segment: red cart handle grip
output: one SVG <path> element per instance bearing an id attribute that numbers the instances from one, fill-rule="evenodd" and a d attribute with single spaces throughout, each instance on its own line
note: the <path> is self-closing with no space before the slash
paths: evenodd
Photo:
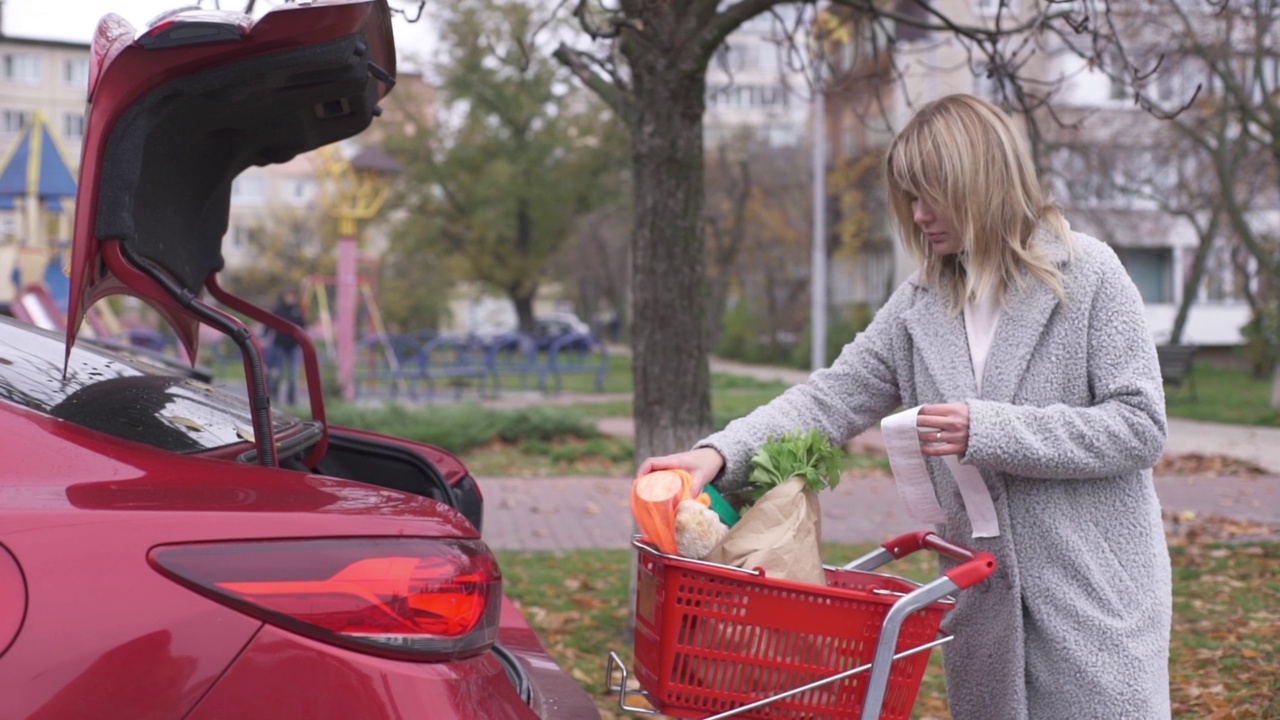
<path id="1" fill-rule="evenodd" d="M 929 531 L 919 531 L 898 536 L 880 546 L 897 560 L 921 549 L 930 549 L 962 564 L 943 573 L 961 589 L 967 589 L 987 579 L 996 570 L 996 556 L 986 552 L 976 552 L 950 542 Z"/>

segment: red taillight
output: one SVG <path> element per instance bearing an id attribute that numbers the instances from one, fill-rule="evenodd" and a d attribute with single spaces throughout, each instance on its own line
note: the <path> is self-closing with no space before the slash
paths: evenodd
<path id="1" fill-rule="evenodd" d="M 350 538 L 159 546 L 150 552 L 151 563 L 164 574 L 200 593 L 266 621 L 316 639 L 365 652 L 424 661 L 450 660 L 485 652 L 496 640 L 501 610 L 501 573 L 490 551 L 481 541 L 414 538 Z"/>

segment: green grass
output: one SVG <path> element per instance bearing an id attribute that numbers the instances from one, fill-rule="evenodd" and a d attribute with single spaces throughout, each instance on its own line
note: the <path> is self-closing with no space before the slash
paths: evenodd
<path id="1" fill-rule="evenodd" d="M 1257 380 L 1245 370 L 1221 367 L 1205 362 L 1197 362 L 1193 370 L 1197 396 L 1193 399 L 1188 386 L 1166 388 L 1167 414 L 1172 417 L 1233 424 L 1280 426 L 1280 412 L 1270 408 L 1271 379 Z"/>
<path id="2" fill-rule="evenodd" d="M 607 368 L 602 393 L 631 393 L 633 386 L 630 355 L 612 354 L 607 357 Z M 566 373 L 561 376 L 563 393 L 597 393 L 595 370 L 588 373 L 574 372 Z M 548 376 L 548 390 L 555 390 L 555 378 Z"/>
<path id="3" fill-rule="evenodd" d="M 594 424 L 573 410 L 555 407 L 530 407 L 506 410 L 487 408 L 473 404 L 439 405 L 422 408 L 407 408 L 398 404 L 370 408 L 350 405 L 339 405 L 329 408 L 329 420 L 332 424 L 366 429 L 414 440 L 428 442 L 457 453 L 462 453 L 499 441 L 509 443 L 536 441 L 548 442 L 566 438 L 592 439 L 600 435 Z"/>
<path id="4" fill-rule="evenodd" d="M 1264 543 L 1179 545 L 1172 547 L 1175 610 L 1170 666 L 1175 720 L 1213 717 L 1260 720 L 1280 717 L 1280 545 Z M 528 617 L 551 654 L 595 698 L 605 720 L 634 717 L 618 711 L 615 697 L 605 695 L 604 672 L 608 651 L 616 651 L 632 667 L 632 640 L 627 630 L 632 552 L 623 550 L 594 550 L 562 553 L 498 552 L 504 575 L 504 587 Z M 948 718 L 939 652 L 934 652 L 915 707 L 914 718 Z M 882 568 L 888 572 L 921 581 L 935 576 L 934 559 L 924 552 Z M 866 552 L 871 546 L 824 545 L 824 559 L 841 564 Z"/>

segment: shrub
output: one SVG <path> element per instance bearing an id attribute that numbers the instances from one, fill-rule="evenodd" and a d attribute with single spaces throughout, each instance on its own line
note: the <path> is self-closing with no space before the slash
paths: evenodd
<path id="1" fill-rule="evenodd" d="M 514 410 L 489 409 L 473 404 L 411 408 L 396 404 L 375 408 L 364 408 L 348 405 L 336 405 L 329 410 L 330 423 L 364 429 L 437 445 L 456 454 L 490 443 L 496 439 L 512 443 L 534 441 L 548 442 L 561 437 L 594 438 L 600 433 L 587 418 L 571 410 L 556 408 L 526 408 Z"/>

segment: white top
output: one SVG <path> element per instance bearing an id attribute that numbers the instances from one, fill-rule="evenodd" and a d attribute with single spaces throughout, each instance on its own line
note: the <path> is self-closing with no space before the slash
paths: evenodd
<path id="1" fill-rule="evenodd" d="M 969 301 L 964 308 L 964 317 L 978 397 L 982 395 L 984 372 L 986 363 L 1000 315 L 1001 309 L 995 292 L 989 291 L 982 296 Z"/>

